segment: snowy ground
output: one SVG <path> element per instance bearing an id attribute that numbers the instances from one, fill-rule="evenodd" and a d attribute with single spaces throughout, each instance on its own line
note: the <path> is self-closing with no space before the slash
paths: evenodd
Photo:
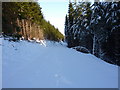
<path id="1" fill-rule="evenodd" d="M 10 42 L 6 40 L 3 40 L 3 41 L 2 45 L 1 45 L 3 49 L 3 60 L 2 58 L 3 75 L 2 80 L 3 78 L 2 84 L 3 82 L 3 88 L 117 88 L 118 86 L 118 67 L 114 65 L 109 64 L 101 60 L 90 54 L 84 54 L 68 48 L 64 45 L 58 44 L 60 43 L 55 43 L 47 41 L 46 43 L 46 47 L 37 43 L 33 43 L 25 41 L 15 42 Z"/>
<path id="2" fill-rule="evenodd" d="M 0 89 L 2 89 L 2 46 L 1 48 L 2 43 L 2 39 L 0 39 Z"/>

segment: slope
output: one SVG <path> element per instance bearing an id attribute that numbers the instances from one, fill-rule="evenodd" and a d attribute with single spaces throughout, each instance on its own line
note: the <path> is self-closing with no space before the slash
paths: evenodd
<path id="1" fill-rule="evenodd" d="M 84 54 L 76 51 L 72 49 L 67 48 L 65 44 L 61 43 L 46 41 L 46 46 L 42 45 L 38 43 L 25 41 L 15 42 L 10 42 L 7 40 L 3 40 L 2 46 L 3 54 L 3 63 L 2 61 L 3 67 L 3 88 L 117 88 L 118 86 L 118 70 L 117 66 L 112 65 L 102 61 L 94 56 L 90 54 Z"/>

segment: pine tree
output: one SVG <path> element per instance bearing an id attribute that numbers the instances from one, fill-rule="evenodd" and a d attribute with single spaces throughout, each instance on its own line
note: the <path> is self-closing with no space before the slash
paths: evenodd
<path id="1" fill-rule="evenodd" d="M 67 41 L 68 37 L 68 16 L 66 14 L 65 21 L 65 41 L 68 42 L 68 39 Z"/>
<path id="2" fill-rule="evenodd" d="M 120 43 L 120 22 L 120 2 L 97 2 L 100 0 L 96 0 L 98 1 L 94 3 L 91 7 L 90 3 L 82 2 L 77 3 L 79 4 L 75 4 L 69 5 L 69 7 L 72 6 L 74 10 L 70 10 L 72 11 L 71 13 L 69 8 L 68 19 L 68 28 L 69 26 L 67 37 L 69 37 L 68 42 L 67 42 L 69 47 L 80 46 L 87 48 L 91 53 L 100 58 L 110 63 L 120 65 L 120 47 L 119 49 Z M 72 19 L 70 18 L 71 16 L 72 18 Z"/>
<path id="3" fill-rule="evenodd" d="M 73 22 L 73 16 L 74 10 L 73 5 L 70 1 L 69 5 L 68 14 L 68 35 L 67 39 L 68 43 L 68 47 L 72 47 L 73 45 L 73 41 L 72 43 L 73 39 L 73 32 L 72 34 L 73 30 L 72 28 Z"/>
<path id="4" fill-rule="evenodd" d="M 22 36 L 26 39 L 28 40 L 29 39 L 34 39 L 32 38 L 41 39 L 45 39 L 43 38 L 51 40 L 59 41 L 64 39 L 64 36 L 59 32 L 57 28 L 56 28 L 44 19 L 41 9 L 40 5 L 36 2 L 4 2 L 3 5 L 2 9 L 3 11 L 2 15 L 3 19 L 2 24 L 3 22 L 3 32 L 5 35 L 9 35 L 14 37 L 18 36 L 16 37 Z"/>

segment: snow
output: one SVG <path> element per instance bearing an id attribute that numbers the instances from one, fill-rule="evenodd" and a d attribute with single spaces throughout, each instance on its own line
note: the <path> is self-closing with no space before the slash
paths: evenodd
<path id="1" fill-rule="evenodd" d="M 0 90 L 2 89 L 2 39 L 0 39 Z M 1 34 L 0 36 L 1 38 Z"/>
<path id="2" fill-rule="evenodd" d="M 109 14 L 110 13 L 106 13 L 105 18 L 107 18 Z"/>
<path id="3" fill-rule="evenodd" d="M 46 48 L 46 44 L 44 43 L 47 43 L 43 40 L 38 40 L 37 38 L 36 42 L 41 44 L 42 46 L 43 44 Z"/>
<path id="4" fill-rule="evenodd" d="M 3 88 L 117 88 L 118 86 L 118 67 L 114 65 L 109 64 L 101 60 L 90 54 L 86 54 L 79 52 L 78 52 L 73 49 L 67 48 L 65 43 L 61 42 L 62 43 L 47 41 L 44 43 L 46 47 L 42 44 L 37 43 L 33 42 L 24 41 L 16 42 L 10 42 L 7 40 L 1 40 L 3 41 L 2 46 L 0 45 L 3 49 L 2 68 L 3 66 L 3 75 L 2 80 L 3 78 L 2 84 L 3 82 Z"/>
<path id="5" fill-rule="evenodd" d="M 101 16 L 98 16 L 98 20 L 102 19 L 101 18 Z"/>

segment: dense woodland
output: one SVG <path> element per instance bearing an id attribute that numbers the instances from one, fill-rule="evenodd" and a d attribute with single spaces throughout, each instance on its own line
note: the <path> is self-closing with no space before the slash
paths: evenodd
<path id="1" fill-rule="evenodd" d="M 68 45 L 68 47 L 82 46 L 89 50 L 89 52 L 102 59 L 110 63 L 120 65 L 120 1 L 118 2 L 94 2 L 94 4 L 92 4 L 88 2 L 77 2 L 79 3 L 74 2 L 70 2 L 69 4 L 68 15 L 66 15 L 65 28 L 65 38 Z"/>
<path id="2" fill-rule="evenodd" d="M 3 35 L 11 36 L 16 38 L 19 39 L 20 37 L 24 37 L 25 40 L 34 39 L 40 40 L 42 39 L 46 39 L 55 41 L 59 41 L 64 39 L 64 37 L 59 31 L 59 30 L 52 25 L 51 26 L 50 22 L 45 20 L 43 14 L 41 10 L 42 9 L 38 3 L 36 2 L 3 2 L 2 5 L 2 27 Z"/>

